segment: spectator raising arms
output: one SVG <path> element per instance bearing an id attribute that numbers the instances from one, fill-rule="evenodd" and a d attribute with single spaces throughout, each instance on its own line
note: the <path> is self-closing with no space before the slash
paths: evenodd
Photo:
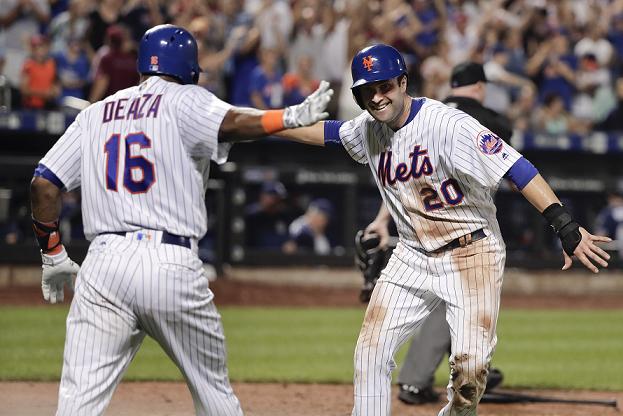
<path id="1" fill-rule="evenodd" d="M 48 23 L 50 16 L 50 7 L 47 0 L 2 0 L 0 3 L 0 45 L 5 48 L 4 65 L 2 69 L 2 74 L 6 76 L 11 86 L 15 88 L 19 88 L 21 84 L 21 76 L 24 62 L 28 56 L 28 39 L 33 35 L 39 33 L 39 26 Z"/>
<path id="2" fill-rule="evenodd" d="M 555 94 L 560 96 L 563 101 L 566 110 L 570 110 L 573 96 L 576 77 L 577 59 L 571 52 L 569 48 L 569 41 L 563 32 L 557 32 L 549 39 L 541 43 L 539 47 L 526 64 L 526 74 L 536 79 L 540 95 L 541 103 L 547 95 Z"/>
<path id="3" fill-rule="evenodd" d="M 88 4 L 86 0 L 69 0 L 68 9 L 54 17 L 50 23 L 47 33 L 50 39 L 51 47 L 51 51 L 53 55 L 64 53 L 68 49 L 70 40 L 74 39 L 81 40 L 85 39 L 88 28 L 89 22 L 86 17 Z"/>
<path id="4" fill-rule="evenodd" d="M 298 59 L 298 64 L 295 72 L 291 72 L 284 75 L 283 79 L 284 99 L 284 105 L 292 105 L 301 103 L 305 98 L 319 86 L 319 80 L 314 78 L 311 73 L 313 61 L 311 56 L 307 55 L 300 55 Z"/>
<path id="5" fill-rule="evenodd" d="M 123 5 L 123 0 L 103 0 L 98 3 L 96 8 L 89 13 L 88 17 L 89 25 L 87 33 L 87 39 L 90 47 L 90 51 L 94 53 L 104 45 L 107 32 L 107 29 L 111 26 L 120 23 L 121 17 L 121 9 Z"/>
<path id="6" fill-rule="evenodd" d="M 260 65 L 253 70 L 250 81 L 250 98 L 253 106 L 260 109 L 281 108 L 283 101 L 282 72 L 279 68 L 279 54 L 276 49 L 268 48 L 261 48 L 260 53 Z"/>
<path id="7" fill-rule="evenodd" d="M 59 52 L 54 56 L 56 61 L 58 76 L 61 88 L 61 98 L 68 97 L 76 97 L 81 99 L 85 99 L 85 88 L 87 84 L 90 67 L 90 63 L 86 54 L 82 47 L 81 41 L 75 37 L 68 40 L 68 46 L 66 50 Z"/>
<path id="8" fill-rule="evenodd" d="M 511 89 L 521 87 L 527 85 L 532 85 L 532 82 L 528 79 L 512 73 L 506 69 L 509 59 L 509 52 L 502 44 L 498 44 L 493 47 L 490 60 L 484 64 L 484 70 L 487 78 L 491 83 L 487 89 L 487 93 L 484 105 L 496 111 L 504 114 L 510 109 L 512 100 Z"/>

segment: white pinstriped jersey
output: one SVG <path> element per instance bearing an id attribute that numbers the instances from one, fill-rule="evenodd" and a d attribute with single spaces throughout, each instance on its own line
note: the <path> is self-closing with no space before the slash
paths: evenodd
<path id="1" fill-rule="evenodd" d="M 226 159 L 230 144 L 218 144 L 217 137 L 221 122 L 231 106 L 204 89 L 193 85 L 181 85 L 151 76 L 140 85 L 123 90 L 83 110 L 65 133 L 40 162 L 49 169 L 60 179 L 69 191 L 81 185 L 84 232 L 89 240 L 103 232 L 135 231 L 142 228 L 160 230 L 187 237 L 200 238 L 206 233 L 207 219 L 204 197 L 210 159 L 222 164 Z"/>
<path id="2" fill-rule="evenodd" d="M 469 115 L 435 100 L 422 98 L 413 100 L 412 106 L 421 106 L 418 113 L 400 129 L 395 132 L 385 124 L 378 122 L 367 112 L 341 125 L 339 132 L 342 143 L 353 159 L 369 166 L 386 205 L 395 221 L 400 238 L 410 247 L 427 251 L 432 251 L 465 234 L 483 228 L 499 235 L 499 227 L 495 216 L 496 210 L 492 197 L 502 177 L 521 156 L 518 152 Z"/>

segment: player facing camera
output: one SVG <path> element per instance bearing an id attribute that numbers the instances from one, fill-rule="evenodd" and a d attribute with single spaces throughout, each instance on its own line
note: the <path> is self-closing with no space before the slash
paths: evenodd
<path id="1" fill-rule="evenodd" d="M 355 349 L 353 415 L 390 415 L 391 373 L 395 365 L 394 354 L 431 312 L 444 301 L 446 305 L 445 316 L 451 331 L 450 379 L 447 391 L 448 401 L 438 416 L 476 415 L 478 404 L 485 390 L 492 356 L 497 342 L 496 330 L 506 253 L 492 196 L 503 177 L 511 180 L 526 198 L 552 225 L 563 243 L 564 271 L 570 267 L 574 255 L 588 270 L 598 273 L 598 266 L 607 267 L 609 256 L 595 243 L 610 241 L 605 237 L 591 234 L 578 225 L 532 164 L 500 137 L 468 114 L 427 97 L 411 97 L 406 91 L 407 84 L 404 60 L 398 51 L 389 45 L 374 45 L 363 49 L 355 55 L 351 64 L 353 95 L 359 106 L 367 111 L 348 121 L 328 120 L 306 128 L 283 132 L 278 135 L 299 142 L 321 146 L 329 144 L 341 145 L 355 161 L 368 166 L 384 202 L 376 218 L 366 229 L 366 233 L 387 234 L 388 220 L 393 219 L 399 235 L 397 244 L 374 286 Z"/>
<path id="2" fill-rule="evenodd" d="M 401 126 L 401 116 L 405 114 L 405 108 L 409 107 L 410 98 L 407 94 L 408 77 L 406 65 L 402 56 L 396 49 L 390 46 L 381 44 L 368 47 L 360 51 L 353 59 L 353 63 L 360 62 L 360 64 L 352 66 L 353 83 L 351 89 L 354 97 L 359 106 L 369 112 L 377 121 L 385 123 L 393 128 Z"/>

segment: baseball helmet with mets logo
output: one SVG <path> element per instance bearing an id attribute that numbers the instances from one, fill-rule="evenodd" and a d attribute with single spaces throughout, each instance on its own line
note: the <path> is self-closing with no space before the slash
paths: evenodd
<path id="1" fill-rule="evenodd" d="M 358 87 L 375 82 L 391 79 L 407 73 L 407 68 L 404 59 L 398 50 L 391 46 L 384 44 L 377 44 L 365 48 L 359 51 L 354 57 L 351 64 L 351 70 L 353 81 L 351 89 L 358 105 L 363 109 L 364 107 L 358 92 Z"/>
<path id="2" fill-rule="evenodd" d="M 178 80 L 183 84 L 197 84 L 201 70 L 198 63 L 198 49 L 196 40 L 188 31 L 180 27 L 168 24 L 156 26 L 146 31 L 141 40 L 139 46 L 138 60 L 137 64 L 139 73 L 149 75 L 168 75 Z"/>

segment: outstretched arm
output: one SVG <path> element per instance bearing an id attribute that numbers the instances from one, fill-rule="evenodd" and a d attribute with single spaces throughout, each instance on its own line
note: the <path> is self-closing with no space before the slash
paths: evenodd
<path id="1" fill-rule="evenodd" d="M 284 130 L 275 134 L 276 136 L 300 143 L 318 146 L 325 146 L 324 129 L 325 121 L 321 121 L 311 126 L 292 129 Z"/>
<path id="2" fill-rule="evenodd" d="M 572 264 L 572 255 L 576 256 L 584 266 L 595 273 L 600 272 L 596 264 L 607 268 L 610 256 L 595 243 L 612 241 L 609 237 L 593 235 L 588 232 L 575 221 L 568 210 L 563 206 L 550 187 L 540 174 L 536 174 L 520 192 L 537 210 L 543 214 L 560 238 L 563 246 L 564 264 L 561 270 L 568 270 Z"/>
<path id="3" fill-rule="evenodd" d="M 278 110 L 269 110 L 265 111 L 248 108 L 233 107 L 226 114 L 221 124 L 219 132 L 219 142 L 229 142 L 255 138 L 280 132 L 284 130 L 310 126 L 328 117 L 328 113 L 325 111 L 334 91 L 329 88 L 329 82 L 322 81 L 317 90 L 307 97 L 303 103 Z"/>

